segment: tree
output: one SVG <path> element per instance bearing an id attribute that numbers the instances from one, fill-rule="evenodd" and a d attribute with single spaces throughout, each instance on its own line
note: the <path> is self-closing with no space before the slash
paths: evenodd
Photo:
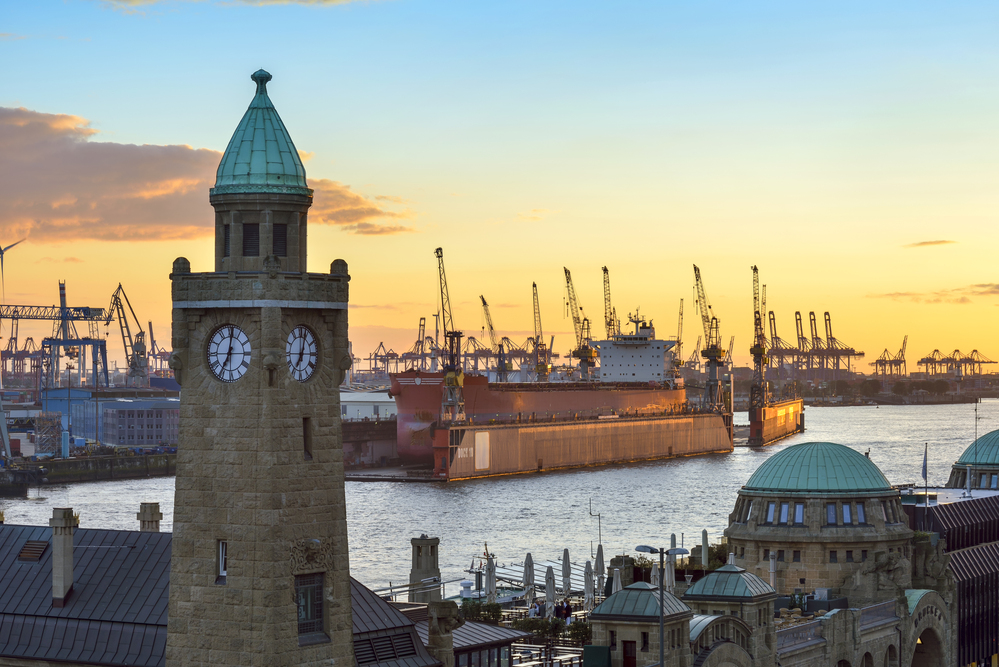
<path id="1" fill-rule="evenodd" d="M 933 382 L 934 389 L 933 390 L 935 394 L 942 395 L 948 393 L 950 390 L 950 383 L 945 380 L 941 379 Z"/>
<path id="2" fill-rule="evenodd" d="M 863 396 L 872 397 L 880 393 L 882 389 L 880 380 L 874 379 L 869 379 L 862 382 L 860 386 L 860 392 Z"/>
<path id="3" fill-rule="evenodd" d="M 909 395 L 910 391 L 909 383 L 899 381 L 895 383 L 892 388 L 892 393 L 896 395 L 903 396 Z"/>

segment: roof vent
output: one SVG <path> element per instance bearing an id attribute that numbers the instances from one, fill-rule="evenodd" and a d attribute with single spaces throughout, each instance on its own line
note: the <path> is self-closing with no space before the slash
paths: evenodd
<path id="1" fill-rule="evenodd" d="M 29 540 L 25 542 L 18 556 L 18 561 L 25 562 L 38 562 L 48 546 L 48 541 Z"/>

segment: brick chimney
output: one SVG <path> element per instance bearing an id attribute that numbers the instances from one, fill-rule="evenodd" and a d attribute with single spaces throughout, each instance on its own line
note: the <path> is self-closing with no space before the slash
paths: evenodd
<path id="1" fill-rule="evenodd" d="M 73 544 L 76 519 L 71 508 L 54 508 L 52 518 L 49 523 L 52 528 L 52 606 L 59 608 L 64 607 L 71 593 L 73 585 Z"/>
<path id="2" fill-rule="evenodd" d="M 144 503 L 140 503 L 140 510 L 136 516 L 140 523 L 140 532 L 160 532 L 160 522 L 163 516 L 159 508 L 159 503 Z"/>

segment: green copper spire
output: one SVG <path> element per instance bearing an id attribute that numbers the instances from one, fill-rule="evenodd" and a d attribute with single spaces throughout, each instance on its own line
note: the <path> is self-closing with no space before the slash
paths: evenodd
<path id="1" fill-rule="evenodd" d="M 256 84 L 256 93 L 232 137 L 218 167 L 215 187 L 211 189 L 211 194 L 248 193 L 268 193 L 272 192 L 312 196 L 312 190 L 307 187 L 305 170 L 297 151 L 286 128 L 267 94 L 266 84 L 273 77 L 261 68 L 250 77 Z"/>

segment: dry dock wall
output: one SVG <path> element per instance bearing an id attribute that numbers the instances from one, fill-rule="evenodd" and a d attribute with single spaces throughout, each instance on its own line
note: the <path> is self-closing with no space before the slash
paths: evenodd
<path id="1" fill-rule="evenodd" d="M 749 411 L 750 427 L 750 433 L 748 442 L 749 446 L 760 446 L 779 440 L 787 436 L 804 430 L 804 408 L 802 399 L 781 402 L 764 408 L 754 408 Z"/>
<path id="2" fill-rule="evenodd" d="M 476 425 L 452 427 L 449 439 L 455 445 L 448 472 L 448 479 L 459 479 L 674 457 L 733 451 L 727 419 L 715 414 L 676 417 L 619 419 L 532 425 Z"/>
<path id="3" fill-rule="evenodd" d="M 75 459 L 46 460 L 30 468 L 23 468 L 16 471 L 5 471 L 5 475 L 0 475 L 0 496 L 24 496 L 28 487 L 43 484 L 55 484 L 174 475 L 176 471 L 176 454 L 152 454 L 121 457 L 110 456 L 104 457 L 87 457 Z M 41 472 L 38 468 L 44 468 L 45 472 Z"/>

